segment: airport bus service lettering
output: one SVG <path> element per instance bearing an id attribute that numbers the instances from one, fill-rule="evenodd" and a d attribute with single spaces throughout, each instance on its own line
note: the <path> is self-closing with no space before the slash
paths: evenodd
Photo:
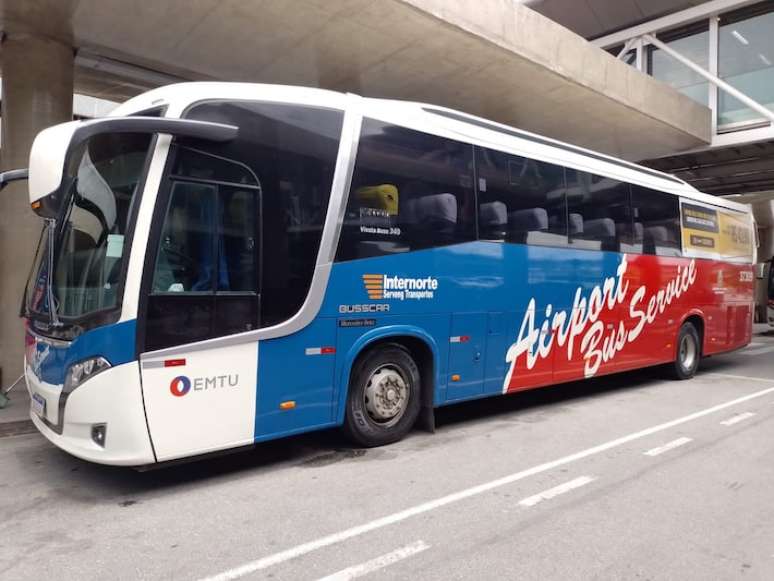
<path id="1" fill-rule="evenodd" d="M 506 362 L 510 363 L 510 368 L 505 380 L 503 391 L 507 391 L 521 356 L 526 354 L 525 363 L 527 369 L 532 369 L 538 360 L 546 358 L 550 355 L 554 346 L 566 347 L 567 361 L 573 360 L 575 349 L 579 342 L 579 350 L 585 362 L 583 375 L 587 378 L 594 376 L 602 363 L 609 361 L 628 343 L 634 342 L 648 325 L 652 323 L 677 298 L 687 291 L 697 278 L 695 259 L 684 267 L 678 266 L 677 275 L 662 288 L 646 298 L 647 288 L 643 285 L 633 292 L 629 301 L 629 320 L 636 321 L 635 326 L 628 330 L 624 320 L 619 320 L 617 327 L 610 330 L 606 336 L 604 323 L 599 317 L 606 311 L 611 311 L 618 305 L 624 303 L 629 295 L 629 282 L 625 280 L 628 263 L 624 254 L 614 277 L 609 277 L 600 285 L 594 287 L 588 297 L 584 296 L 582 288 L 576 290 L 572 309 L 569 314 L 564 309 L 554 312 L 551 304 L 546 305 L 543 322 L 536 326 L 537 307 L 535 297 L 530 300 L 515 343 L 511 345 L 506 355 Z"/>

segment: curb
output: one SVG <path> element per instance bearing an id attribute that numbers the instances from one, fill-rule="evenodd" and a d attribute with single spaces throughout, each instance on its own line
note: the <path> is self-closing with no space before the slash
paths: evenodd
<path id="1" fill-rule="evenodd" d="M 0 423 L 0 438 L 15 436 L 33 433 L 37 431 L 32 421 L 30 420 L 20 420 L 3 423 Z"/>

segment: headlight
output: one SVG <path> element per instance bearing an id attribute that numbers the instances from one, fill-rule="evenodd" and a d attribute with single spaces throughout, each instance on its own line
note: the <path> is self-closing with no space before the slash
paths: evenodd
<path id="1" fill-rule="evenodd" d="M 64 385 L 64 392 L 69 394 L 78 386 L 91 377 L 111 367 L 110 363 L 102 357 L 94 357 L 72 364 L 68 370 Z"/>

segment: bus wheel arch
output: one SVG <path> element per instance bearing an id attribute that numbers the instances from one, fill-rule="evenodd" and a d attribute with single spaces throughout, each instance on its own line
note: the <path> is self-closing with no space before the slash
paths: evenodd
<path id="1" fill-rule="evenodd" d="M 705 347 L 704 343 L 705 339 L 705 323 L 701 314 L 695 312 L 688 315 L 682 322 L 681 326 L 686 323 L 690 323 L 694 325 L 699 337 L 699 342 L 700 356 L 704 356 Z"/>
<path id="2" fill-rule="evenodd" d="M 434 427 L 434 411 L 435 376 L 437 367 L 436 352 L 425 337 L 413 335 L 387 335 L 375 337 L 361 345 L 352 359 L 344 378 L 345 385 L 343 419 L 343 429 L 351 439 L 360 445 L 368 447 L 387 444 L 401 439 L 416 425 L 432 431 Z M 367 396 L 366 389 L 374 389 L 370 384 L 374 379 L 381 379 L 401 386 L 400 378 L 411 379 L 412 373 L 416 373 L 411 400 L 405 417 L 396 426 L 385 422 L 385 428 L 374 425 L 374 409 L 365 409 L 362 397 Z"/>
<path id="3" fill-rule="evenodd" d="M 690 315 L 684 319 L 679 329 L 675 346 L 675 356 L 671 368 L 671 373 L 674 378 L 678 380 L 685 380 L 694 377 L 698 369 L 703 350 L 703 340 L 704 326 L 703 319 L 697 315 Z"/>

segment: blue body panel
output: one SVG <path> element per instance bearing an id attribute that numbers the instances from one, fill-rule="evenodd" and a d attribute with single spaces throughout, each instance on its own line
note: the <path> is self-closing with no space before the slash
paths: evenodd
<path id="1" fill-rule="evenodd" d="M 36 347 L 40 363 L 38 375 L 42 381 L 54 385 L 63 385 L 67 370 L 71 364 L 95 356 L 103 356 L 113 367 L 136 360 L 136 320 L 124 322 L 100 327 L 85 332 L 79 336 L 66 347 L 59 347 L 43 342 L 38 342 Z M 44 349 L 48 351 L 47 356 L 43 354 Z"/>
<path id="2" fill-rule="evenodd" d="M 569 309 L 577 287 L 589 290 L 599 281 L 615 274 L 621 255 L 609 252 L 552 248 L 481 241 L 396 255 L 389 255 L 334 264 L 320 312 L 312 325 L 291 336 L 260 342 L 256 440 L 343 423 L 350 369 L 358 355 L 372 342 L 405 335 L 423 340 L 433 353 L 435 382 L 434 403 L 438 405 L 502 393 L 507 367 L 504 356 L 515 338 L 531 297 L 536 297 L 539 309 L 551 303 L 554 309 Z M 439 281 L 432 298 L 412 299 L 372 298 L 362 276 L 381 275 L 415 278 L 433 277 Z M 305 356 L 305 348 L 335 345 L 336 354 Z M 389 305 L 389 309 L 372 312 L 341 312 L 356 305 Z M 279 402 L 290 400 L 298 402 L 295 412 L 278 411 Z M 536 383 L 550 383 L 552 376 L 543 372 L 533 378 Z M 346 326 L 362 319 L 364 326 Z M 459 342 L 450 342 L 450 338 L 464 336 Z"/>
<path id="3" fill-rule="evenodd" d="M 258 342 L 258 374 L 256 404 L 255 439 L 265 439 L 270 436 L 297 432 L 331 424 L 334 390 L 335 352 L 328 355 L 306 355 L 306 349 L 317 347 L 333 347 L 336 343 L 336 320 L 332 318 L 317 318 L 309 325 L 297 333 L 282 338 Z M 295 401 L 295 407 L 291 412 L 280 410 L 280 402 Z"/>

